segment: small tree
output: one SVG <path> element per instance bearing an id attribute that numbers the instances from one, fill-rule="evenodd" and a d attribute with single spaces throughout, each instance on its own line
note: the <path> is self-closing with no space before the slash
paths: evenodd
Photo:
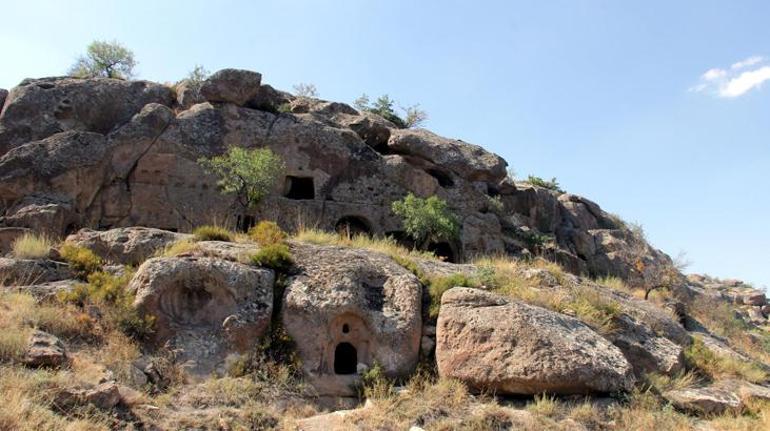
<path id="1" fill-rule="evenodd" d="M 629 223 L 627 224 L 632 236 L 630 250 L 633 267 L 637 274 L 637 287 L 644 291 L 644 299 L 648 300 L 651 293 L 656 290 L 672 289 L 681 281 L 682 277 L 681 273 L 689 266 L 685 253 L 681 252 L 678 256 L 669 262 L 660 263 L 655 261 L 651 255 L 650 247 L 647 242 L 646 234 L 641 224 L 635 223 Z"/>
<path id="2" fill-rule="evenodd" d="M 272 190 L 285 168 L 282 159 L 268 148 L 246 149 L 239 147 L 231 147 L 224 155 L 199 159 L 198 163 L 209 172 L 219 177 L 218 184 L 224 193 L 236 195 L 237 202 L 245 209 L 255 206 Z"/>
<path id="3" fill-rule="evenodd" d="M 300 83 L 293 86 L 294 91 L 296 96 L 302 98 L 318 98 L 319 94 L 315 85 L 311 83 Z"/>
<path id="4" fill-rule="evenodd" d="M 404 108 L 400 108 L 405 112 L 405 117 L 404 122 L 407 128 L 414 128 L 422 126 L 428 119 L 428 115 L 426 111 L 419 109 L 419 104 Z"/>
<path id="5" fill-rule="evenodd" d="M 456 217 L 448 207 L 447 202 L 435 196 L 425 199 L 417 197 L 410 193 L 401 200 L 392 203 L 392 211 L 401 218 L 406 232 L 415 242 L 419 248 L 425 249 L 432 243 L 443 241 L 450 241 L 456 239 L 459 234 L 459 223 Z"/>
<path id="6" fill-rule="evenodd" d="M 202 86 L 204 81 L 209 77 L 210 73 L 207 69 L 201 65 L 195 65 L 194 67 L 188 74 L 184 80 L 193 91 L 198 92 Z"/>
<path id="7" fill-rule="evenodd" d="M 88 45 L 85 55 L 78 58 L 74 65 L 70 68 L 69 73 L 71 76 L 83 78 L 103 77 L 121 79 L 129 79 L 134 75 L 133 70 L 136 64 L 133 52 L 116 41 L 109 42 L 105 41 L 95 41 Z"/>
<path id="8" fill-rule="evenodd" d="M 394 109 L 396 102 L 387 95 L 382 95 L 372 104 L 369 98 L 365 93 L 354 101 L 354 106 L 360 111 L 370 112 L 378 115 L 390 121 L 400 128 L 410 128 L 422 126 L 428 118 L 428 114 L 423 110 L 419 109 L 419 105 L 413 105 L 405 108 L 403 107 L 398 108 L 404 111 L 405 119 L 398 115 Z"/>

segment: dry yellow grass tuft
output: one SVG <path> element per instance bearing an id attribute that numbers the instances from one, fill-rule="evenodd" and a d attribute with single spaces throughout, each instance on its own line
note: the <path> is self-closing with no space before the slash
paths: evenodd
<path id="1" fill-rule="evenodd" d="M 175 257 L 184 254 L 192 253 L 200 249 L 200 245 L 197 244 L 196 241 L 187 239 L 177 241 L 173 242 L 157 252 L 153 257 Z"/>
<path id="2" fill-rule="evenodd" d="M 438 259 L 433 253 L 409 249 L 399 244 L 392 237 L 376 238 L 370 237 L 366 235 L 347 236 L 312 228 L 301 228 L 293 235 L 293 239 L 302 242 L 319 245 L 332 245 L 363 249 L 380 252 L 392 256 L 407 256 L 416 258 L 437 260 Z"/>
<path id="3" fill-rule="evenodd" d="M 39 235 L 34 233 L 25 233 L 14 241 L 12 245 L 12 253 L 14 257 L 25 259 L 39 259 L 47 257 L 53 245 L 53 241 L 49 238 L 43 235 Z"/>

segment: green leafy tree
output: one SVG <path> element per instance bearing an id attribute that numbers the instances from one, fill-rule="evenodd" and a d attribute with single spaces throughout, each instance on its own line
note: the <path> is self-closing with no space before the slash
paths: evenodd
<path id="1" fill-rule="evenodd" d="M 134 74 L 133 70 L 136 65 L 133 52 L 116 41 L 95 41 L 88 45 L 85 55 L 78 58 L 74 65 L 70 68 L 69 73 L 71 76 L 83 78 L 104 77 L 122 79 L 130 79 Z"/>
<path id="2" fill-rule="evenodd" d="M 201 65 L 196 65 L 188 74 L 184 80 L 187 82 L 190 88 L 199 93 L 204 81 L 209 77 L 210 73 L 207 69 Z"/>
<path id="3" fill-rule="evenodd" d="M 239 147 L 231 147 L 224 155 L 199 159 L 198 163 L 209 172 L 219 177 L 218 184 L 225 194 L 234 194 L 239 204 L 245 209 L 255 206 L 272 190 L 285 168 L 283 161 L 280 156 L 275 154 L 269 148 L 247 149 Z"/>
<path id="4" fill-rule="evenodd" d="M 447 202 L 435 196 L 425 199 L 417 197 L 411 193 L 401 200 L 392 203 L 392 211 L 401 218 L 406 232 L 422 250 L 427 248 L 429 244 L 442 241 L 453 241 L 459 236 L 459 223 L 456 217 L 448 207 Z"/>

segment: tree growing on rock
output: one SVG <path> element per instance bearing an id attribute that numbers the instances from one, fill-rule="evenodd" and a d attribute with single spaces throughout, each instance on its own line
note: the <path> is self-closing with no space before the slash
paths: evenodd
<path id="1" fill-rule="evenodd" d="M 651 255 L 647 242 L 646 235 L 642 226 L 636 223 L 629 223 L 629 229 L 633 237 L 630 248 L 631 260 L 635 273 L 636 271 L 637 287 L 644 291 L 644 299 L 648 300 L 651 293 L 657 290 L 670 290 L 683 280 L 682 273 L 689 264 L 684 253 L 680 253 L 677 257 L 668 262 L 656 262 Z"/>
<path id="2" fill-rule="evenodd" d="M 381 116 L 394 124 L 400 128 L 414 128 L 423 125 L 428 118 L 428 114 L 417 105 L 413 105 L 406 108 L 399 107 L 404 112 L 405 118 L 403 118 L 396 113 L 394 107 L 396 102 L 387 95 L 380 96 L 373 104 L 365 93 L 364 94 L 354 101 L 354 106 L 359 110 L 373 113 Z"/>
<path id="3" fill-rule="evenodd" d="M 318 98 L 319 94 L 317 89 L 315 85 L 311 83 L 300 83 L 293 86 L 294 91 L 296 96 L 302 98 Z"/>
<path id="4" fill-rule="evenodd" d="M 245 209 L 253 208 L 272 190 L 285 168 L 284 162 L 281 157 L 268 148 L 247 149 L 239 147 L 232 147 L 223 155 L 199 159 L 198 163 L 207 171 L 219 177 L 218 185 L 224 193 L 235 195 L 238 203 Z"/>
<path id="5" fill-rule="evenodd" d="M 130 79 L 134 74 L 133 70 L 136 65 L 133 52 L 121 44 L 116 41 L 94 41 L 88 45 L 85 55 L 79 57 L 73 66 L 69 69 L 69 74 L 75 77 L 84 78 L 103 77 L 121 79 Z"/>
<path id="6" fill-rule="evenodd" d="M 445 201 L 435 196 L 424 199 L 410 193 L 404 198 L 392 203 L 392 211 L 401 218 L 406 232 L 415 242 L 418 248 L 425 249 L 432 243 L 455 240 L 459 234 L 459 224 L 458 220 Z"/>

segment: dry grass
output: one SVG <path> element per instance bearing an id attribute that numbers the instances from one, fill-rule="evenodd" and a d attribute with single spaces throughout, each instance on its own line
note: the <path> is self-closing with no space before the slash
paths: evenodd
<path id="1" fill-rule="evenodd" d="M 491 287 L 498 292 L 524 302 L 569 315 L 573 315 L 599 332 L 605 334 L 612 332 L 615 328 L 614 320 L 622 311 L 620 304 L 597 290 L 584 285 L 572 283 L 568 278 L 563 269 L 556 264 L 539 259 L 530 262 L 520 261 L 498 257 L 498 258 L 482 258 L 475 263 L 480 268 L 479 275 L 482 283 Z M 559 286 L 547 286 L 554 280 Z"/>
<path id="2" fill-rule="evenodd" d="M 49 238 L 43 235 L 39 235 L 34 233 L 25 233 L 14 241 L 12 245 L 12 253 L 14 257 L 25 259 L 39 259 L 47 257 L 53 245 L 53 241 Z"/>
<path id="3" fill-rule="evenodd" d="M 206 225 L 195 228 L 192 232 L 196 241 L 222 241 L 229 242 L 233 241 L 235 234 L 228 229 L 220 226 L 212 225 Z"/>
<path id="4" fill-rule="evenodd" d="M 161 250 L 157 251 L 154 257 L 175 257 L 183 254 L 187 254 L 195 252 L 200 250 L 200 246 L 196 242 L 192 240 L 184 239 L 169 244 Z"/>
<path id="5" fill-rule="evenodd" d="M 103 263 L 102 259 L 89 249 L 84 247 L 75 245 L 70 243 L 65 243 L 58 249 L 61 256 L 81 278 L 85 278 L 91 273 L 99 270 Z"/>
<path id="6" fill-rule="evenodd" d="M 701 340 L 694 339 L 692 344 L 685 351 L 685 356 L 689 366 L 712 379 L 718 379 L 736 377 L 744 379 L 748 381 L 757 383 L 767 380 L 768 376 L 766 372 L 757 364 L 718 354 L 709 349 Z"/>
<path id="7" fill-rule="evenodd" d="M 311 228 L 300 228 L 297 233 L 293 235 L 293 239 L 302 242 L 319 245 L 333 245 L 375 251 L 392 256 L 412 257 L 413 258 L 439 260 L 433 253 L 409 249 L 397 243 L 394 239 L 389 237 L 379 238 L 375 238 L 365 235 L 347 236 Z"/>
<path id="8" fill-rule="evenodd" d="M 649 431 L 653 430 L 680 431 L 688 431 L 693 429 L 693 420 L 689 417 L 676 411 L 669 405 L 662 404 L 659 398 L 649 391 L 637 391 L 631 395 L 627 404 L 613 407 L 609 410 L 608 415 L 615 423 L 614 429 L 629 431 Z"/>

